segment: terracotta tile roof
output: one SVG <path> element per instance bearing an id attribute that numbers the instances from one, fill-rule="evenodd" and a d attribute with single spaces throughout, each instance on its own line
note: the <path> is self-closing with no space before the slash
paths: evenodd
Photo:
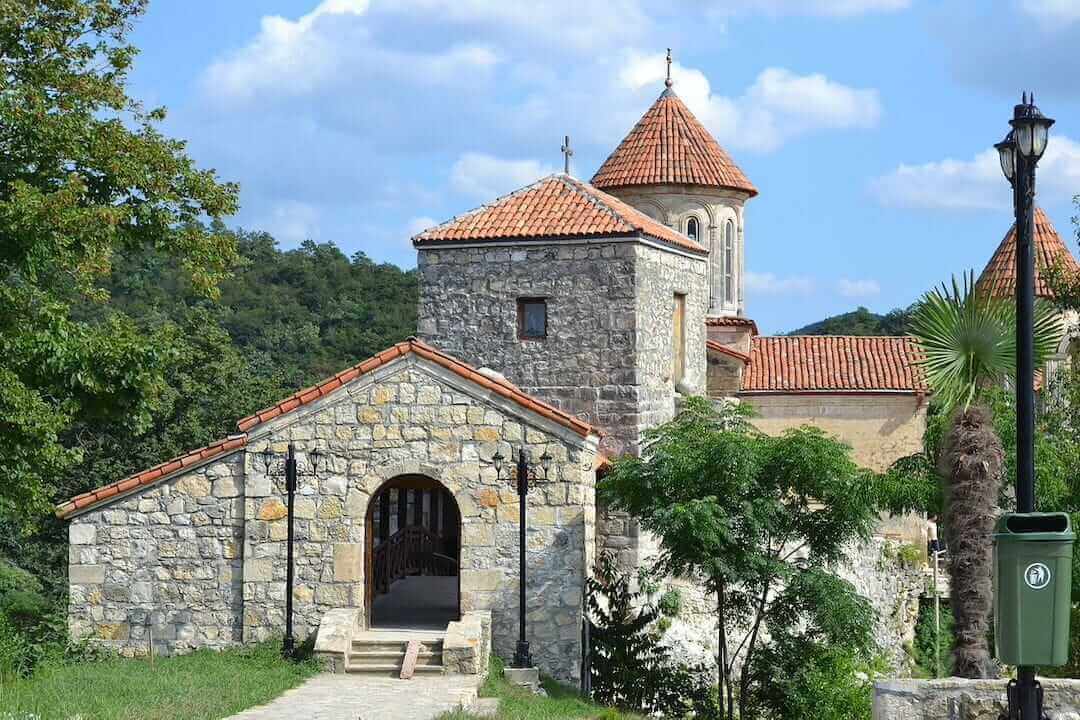
<path id="1" fill-rule="evenodd" d="M 620 200 L 564 173 L 547 177 L 481 207 L 422 232 L 413 237 L 413 244 L 418 247 L 450 242 L 494 241 L 621 236 L 637 235 L 699 254 L 708 254 L 705 248 L 684 235 L 656 221 Z"/>
<path id="2" fill-rule="evenodd" d="M 411 338 L 387 349 L 375 356 L 341 372 L 309 388 L 302 390 L 274 405 L 239 421 L 238 426 L 241 431 L 247 431 L 259 425 L 334 392 L 345 384 L 394 360 L 411 353 L 435 363 L 479 385 L 583 436 L 598 434 L 590 425 L 556 408 L 528 395 L 506 380 L 491 377 L 439 350 L 418 340 Z"/>
<path id="3" fill-rule="evenodd" d="M 663 183 L 701 185 L 739 190 L 753 196 L 759 193 L 741 170 L 672 90 L 666 89 L 606 160 L 592 178 L 592 184 L 600 189 Z"/>
<path id="4" fill-rule="evenodd" d="M 744 327 L 749 328 L 752 335 L 758 335 L 759 333 L 756 322 L 749 318 L 737 317 L 708 317 L 705 321 L 706 327 Z"/>
<path id="5" fill-rule="evenodd" d="M 157 483 L 184 469 L 245 446 L 248 439 L 247 430 L 334 392 L 348 382 L 397 358 L 413 353 L 444 367 L 473 382 L 585 437 L 600 434 L 594 428 L 574 417 L 528 395 L 507 381 L 491 377 L 421 341 L 410 338 L 316 385 L 298 392 L 271 407 L 240 420 L 238 426 L 242 433 L 190 452 L 119 481 L 80 495 L 55 507 L 56 516 L 62 518 L 139 487 Z"/>
<path id="6" fill-rule="evenodd" d="M 707 350 L 721 353 L 741 361 L 745 364 L 750 362 L 750 356 L 714 340 L 706 340 L 706 344 Z"/>
<path id="7" fill-rule="evenodd" d="M 802 336 L 753 336 L 748 370 L 744 375 L 743 392 L 893 392 L 928 393 L 924 375 L 917 364 L 919 357 L 918 347 L 910 337 Z"/>
<path id="8" fill-rule="evenodd" d="M 1080 266 L 1058 234 L 1051 221 L 1041 208 L 1036 208 L 1034 244 L 1035 250 L 1035 292 L 1037 297 L 1051 298 L 1055 295 L 1041 274 L 1042 269 L 1049 267 L 1060 261 L 1072 272 L 1080 272 Z M 977 281 L 976 287 L 981 291 L 1000 297 L 1011 297 L 1015 296 L 1016 280 L 1016 233 L 1014 224 L 1006 234 Z"/>
<path id="9" fill-rule="evenodd" d="M 163 481 L 175 473 L 245 446 L 247 442 L 247 436 L 242 434 L 219 440 L 205 447 L 194 450 L 118 481 L 77 496 L 68 501 L 56 506 L 55 512 L 58 517 L 62 518 L 138 488 Z"/>

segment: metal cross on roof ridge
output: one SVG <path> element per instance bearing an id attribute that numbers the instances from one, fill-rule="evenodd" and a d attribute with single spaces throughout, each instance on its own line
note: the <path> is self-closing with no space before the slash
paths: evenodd
<path id="1" fill-rule="evenodd" d="M 573 156 L 574 152 L 570 145 L 570 138 L 567 134 L 564 138 L 564 143 L 560 149 L 564 156 L 564 173 L 568 175 L 570 174 L 570 158 Z"/>

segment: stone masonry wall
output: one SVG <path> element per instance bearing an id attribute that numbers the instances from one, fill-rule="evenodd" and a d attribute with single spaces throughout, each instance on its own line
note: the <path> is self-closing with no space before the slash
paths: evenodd
<path id="1" fill-rule="evenodd" d="M 729 315 L 742 314 L 744 307 L 743 279 L 745 254 L 744 207 L 748 197 L 746 193 L 715 188 L 680 185 L 650 185 L 610 189 L 611 193 L 648 215 L 681 232 L 686 232 L 688 218 L 693 217 L 698 220 L 700 231 L 699 243 L 710 250 L 708 291 L 711 299 L 708 303 L 710 315 Z M 734 279 L 736 289 L 731 302 L 727 302 L 723 289 L 723 232 L 728 221 L 735 223 L 736 237 Z"/>
<path id="2" fill-rule="evenodd" d="M 635 366 L 636 325 L 635 314 L 635 243 L 596 242 L 588 244 L 419 250 L 420 290 L 418 333 L 423 340 L 471 364 L 494 369 L 527 392 L 602 429 L 625 446 L 636 445 L 639 418 L 637 406 L 641 377 Z M 517 299 L 521 297 L 547 298 L 548 336 L 541 340 L 518 339 Z"/>
<path id="3" fill-rule="evenodd" d="M 999 720 L 1006 708 L 1006 679 L 974 680 L 955 678 L 946 678 L 935 680 L 887 680 L 876 683 L 873 708 L 873 720 Z M 1077 720 L 1080 716 L 1080 679 L 1039 678 L 1045 693 L 1044 709 L 1049 720 Z"/>
<path id="4" fill-rule="evenodd" d="M 294 607 L 298 638 L 312 632 L 328 608 L 364 605 L 366 517 L 370 500 L 386 481 L 403 474 L 423 474 L 440 482 L 454 495 L 462 515 L 461 612 L 491 610 L 494 650 L 510 658 L 517 637 L 518 519 L 517 495 L 507 479 L 498 479 L 490 460 L 498 448 L 506 458 L 523 445 L 536 459 L 546 450 L 555 458 L 548 483 L 529 496 L 529 627 L 535 660 L 546 671 L 569 682 L 577 679 L 580 652 L 580 627 L 588 538 L 592 536 L 595 448 L 570 431 L 546 421 L 524 422 L 516 405 L 480 390 L 441 367 L 411 358 L 382 367 L 326 399 L 274 421 L 254 432 L 248 444 L 244 581 L 244 638 L 253 641 L 281 630 L 285 565 L 283 489 L 278 478 L 268 480 L 253 458 L 267 443 L 281 452 L 291 440 L 305 465 L 307 454 L 315 445 L 328 454 L 327 469 L 319 477 L 302 479 L 295 523 L 298 546 Z"/>
<path id="5" fill-rule="evenodd" d="M 294 442 L 302 470 L 314 446 L 328 456 L 318 477 L 301 477 L 296 502 L 295 631 L 300 640 L 315 630 L 327 610 L 364 605 L 366 515 L 370 499 L 384 482 L 401 475 L 422 474 L 441 482 L 454 496 L 462 516 L 461 611 L 490 611 L 495 652 L 511 657 L 517 637 L 518 577 L 518 498 L 508 479 L 499 479 L 490 460 L 498 449 L 507 457 L 522 446 L 536 459 L 546 450 L 554 459 L 548 481 L 529 495 L 528 619 L 534 659 L 542 669 L 569 683 L 578 680 L 583 587 L 593 550 L 596 443 L 477 386 L 438 365 L 409 355 L 376 369 L 329 396 L 252 430 L 245 449 L 74 518 L 71 525 L 70 622 L 75 635 L 96 637 L 135 655 L 144 650 L 148 620 L 161 653 L 263 640 L 283 632 L 286 541 L 285 489 L 281 478 L 265 473 L 258 454 L 268 445 L 281 454 Z"/>
<path id="6" fill-rule="evenodd" d="M 73 518 L 69 527 L 69 623 L 73 636 L 95 638 L 129 656 L 146 654 L 152 636 L 155 652 L 168 653 L 199 647 L 223 647 L 242 640 L 241 553 L 243 538 L 243 503 L 242 454 L 234 452 L 137 494 Z"/>

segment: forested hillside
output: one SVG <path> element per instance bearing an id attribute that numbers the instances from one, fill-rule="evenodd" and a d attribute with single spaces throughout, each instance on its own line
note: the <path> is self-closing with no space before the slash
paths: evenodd
<path id="1" fill-rule="evenodd" d="M 859 307 L 854 311 L 830 317 L 792 331 L 788 335 L 845 335 L 868 336 L 902 335 L 907 333 L 906 326 L 911 308 L 905 309 L 897 308 L 883 315 L 871 312 L 866 307 Z"/>
<path id="2" fill-rule="evenodd" d="M 236 431 L 236 420 L 324 377 L 353 364 L 416 332 L 417 273 L 388 264 L 376 264 L 361 252 L 347 258 L 336 245 L 307 242 L 295 250 L 282 251 L 270 234 L 238 231 L 233 233 L 241 257 L 232 277 L 222 282 L 220 300 L 210 300 L 196 292 L 178 262 L 154 251 L 119 257 L 103 286 L 111 296 L 104 302 L 87 301 L 73 309 L 75 318 L 95 322 L 120 313 L 132 319 L 143 336 L 151 337 L 162 355 L 163 381 L 156 384 L 147 430 L 133 434 L 129 422 L 80 421 L 61 438 L 66 446 L 78 449 L 83 459 L 57 478 L 55 498 L 60 500 L 115 480 Z M 0 557 L 19 558 L 20 564 L 33 570 L 55 591 L 63 591 L 60 574 L 66 559 L 62 525 L 50 518 L 34 536 L 22 538 L 7 518 L 0 517 Z"/>

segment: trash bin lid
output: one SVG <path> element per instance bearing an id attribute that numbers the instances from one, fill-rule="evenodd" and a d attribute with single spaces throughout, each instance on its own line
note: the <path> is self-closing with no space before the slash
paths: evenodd
<path id="1" fill-rule="evenodd" d="M 1063 512 L 1037 513 L 1005 513 L 996 522 L 994 540 L 1007 538 L 1014 542 L 1053 541 L 1070 541 L 1074 539 L 1070 516 Z"/>

